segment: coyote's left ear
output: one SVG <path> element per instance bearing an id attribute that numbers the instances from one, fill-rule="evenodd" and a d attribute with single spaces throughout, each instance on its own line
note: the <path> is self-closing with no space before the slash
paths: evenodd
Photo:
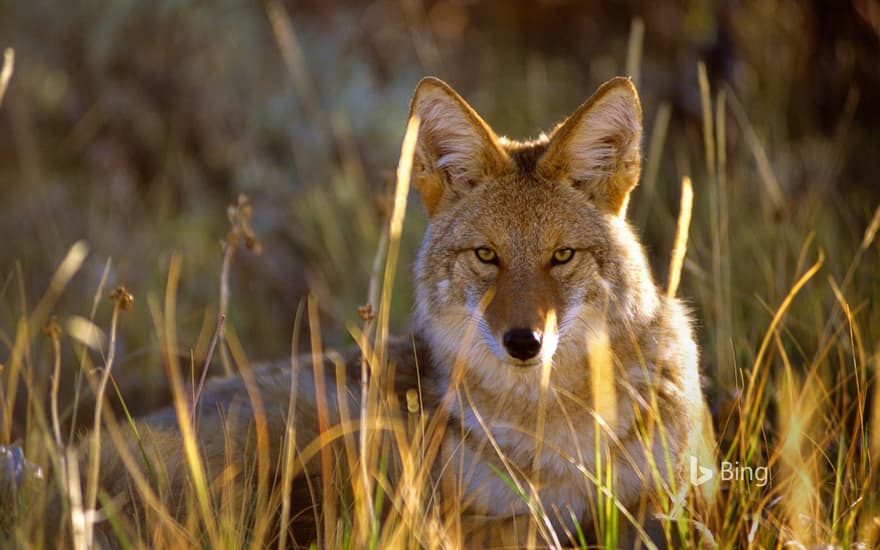
<path id="1" fill-rule="evenodd" d="M 543 176 L 554 181 L 563 181 L 583 190 L 601 208 L 617 215 L 624 216 L 630 192 L 637 183 L 640 171 L 640 144 L 642 132 L 642 113 L 637 91 L 629 78 L 617 77 L 607 82 L 570 117 L 556 128 L 550 138 L 547 150 L 539 161 L 538 169 Z"/>
<path id="2" fill-rule="evenodd" d="M 410 114 L 419 117 L 420 123 L 413 169 L 413 185 L 419 192 L 427 213 L 431 216 L 457 200 L 484 180 L 500 173 L 509 162 L 507 155 L 500 146 L 496 135 L 482 119 L 452 88 L 438 78 L 426 77 L 418 85 L 412 100 Z"/>

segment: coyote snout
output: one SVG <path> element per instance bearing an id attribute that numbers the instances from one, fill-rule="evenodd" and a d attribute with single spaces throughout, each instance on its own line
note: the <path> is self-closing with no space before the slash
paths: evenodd
<path id="1" fill-rule="evenodd" d="M 529 367 L 553 360 L 556 349 L 556 312 L 562 311 L 568 306 L 566 293 L 558 277 L 558 268 L 553 264 L 552 255 L 542 249 L 546 248 L 541 239 L 528 236 L 511 235 L 494 245 L 491 257 L 495 263 L 489 264 L 476 253 L 477 261 L 470 266 L 481 275 L 482 281 L 489 281 L 491 298 L 485 306 L 485 311 L 480 313 L 482 335 L 486 345 L 499 362 L 519 367 Z M 499 222 L 499 226 L 510 225 L 503 218 Z M 481 291 L 483 286 L 477 285 L 474 290 Z"/>
<path id="2" fill-rule="evenodd" d="M 529 361 L 537 357 L 541 350 L 542 342 L 542 331 L 529 327 L 519 327 L 508 330 L 503 336 L 503 345 L 509 355 L 513 358 L 524 362 Z"/>
<path id="3" fill-rule="evenodd" d="M 553 308 L 535 305 L 521 299 L 521 294 L 514 294 L 512 299 L 504 295 L 496 293 L 486 312 L 482 323 L 483 331 L 482 335 L 489 349 L 498 361 L 518 367 L 532 367 L 553 359 L 556 352 L 556 317 Z"/>

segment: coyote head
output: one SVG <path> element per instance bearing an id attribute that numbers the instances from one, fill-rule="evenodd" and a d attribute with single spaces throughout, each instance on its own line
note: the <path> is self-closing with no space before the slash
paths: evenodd
<path id="1" fill-rule="evenodd" d="M 640 246 L 624 220 L 629 194 L 637 182 L 640 170 L 641 108 L 635 88 L 628 78 L 616 78 L 601 86 L 593 96 L 549 134 L 527 143 L 500 138 L 454 90 L 438 79 L 426 78 L 417 86 L 410 112 L 421 120 L 412 179 L 430 219 L 416 265 L 417 294 L 416 329 L 429 341 L 432 352 L 453 359 L 463 352 L 469 369 L 479 369 L 486 378 L 534 376 L 535 366 L 549 360 L 560 376 L 583 376 L 589 335 L 601 330 L 612 340 L 625 336 L 656 309 L 658 298 Z"/>

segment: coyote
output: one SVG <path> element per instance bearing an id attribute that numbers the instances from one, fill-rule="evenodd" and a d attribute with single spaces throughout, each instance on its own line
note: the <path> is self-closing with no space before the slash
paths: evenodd
<path id="1" fill-rule="evenodd" d="M 549 134 L 524 143 L 498 136 L 458 94 L 442 81 L 428 77 L 417 87 L 410 111 L 421 120 L 414 181 L 430 221 L 416 262 L 415 334 L 422 338 L 442 389 L 450 382 L 449 372 L 458 360 L 465 364 L 459 385 L 468 390 L 452 416 L 462 429 L 450 430 L 445 443 L 471 473 L 461 491 L 475 517 L 491 518 L 507 533 L 515 517 L 530 515 L 530 501 L 517 495 L 496 471 L 512 472 L 529 482 L 553 533 L 573 533 L 570 517 L 590 525 L 597 515 L 598 487 L 605 483 L 615 504 L 637 516 L 640 505 L 654 510 L 664 499 L 677 498 L 686 487 L 685 463 L 695 453 L 701 431 L 702 396 L 698 370 L 698 354 L 688 313 L 679 300 L 662 295 L 654 282 L 641 245 L 625 219 L 629 195 L 639 179 L 642 111 L 636 90 L 630 79 L 618 77 L 602 85 L 597 92 Z"/>
<path id="2" fill-rule="evenodd" d="M 412 177 L 429 220 L 415 266 L 416 300 L 411 336 L 388 341 L 387 362 L 396 366 L 391 385 L 405 404 L 407 391 L 418 390 L 423 413 L 446 418 L 431 473 L 444 502 L 455 501 L 461 513 L 459 543 L 469 547 L 532 543 L 556 546 L 576 543 L 577 522 L 588 538 L 596 536 L 601 516 L 611 508 L 633 541 L 651 538 L 661 546 L 665 535 L 651 530 L 652 515 L 685 492 L 687 456 L 693 454 L 701 427 L 702 395 L 699 382 L 698 355 L 689 314 L 681 302 L 658 291 L 641 245 L 625 218 L 629 197 L 639 178 L 642 113 L 637 91 L 629 78 L 611 79 L 554 130 L 528 142 L 499 137 L 450 86 L 430 76 L 419 83 L 411 103 L 411 115 L 420 121 Z M 256 367 L 246 375 L 210 380 L 199 402 L 197 438 L 210 480 L 254 448 L 255 417 L 264 420 L 271 464 L 279 464 L 288 423 L 294 423 L 296 448 L 302 449 L 321 436 L 318 392 L 326 403 L 325 427 L 361 410 L 361 352 L 355 349 L 342 353 L 340 370 L 327 358 L 324 370 L 307 365 L 293 372 L 288 361 Z M 168 408 L 138 421 L 142 450 L 130 440 L 128 453 L 144 469 L 152 458 L 163 466 L 158 474 L 172 489 L 186 486 L 188 473 L 177 413 Z M 129 471 L 112 445 L 102 447 L 100 485 L 109 496 L 127 494 Z M 291 381 L 296 381 L 296 405 L 288 417 Z M 257 388 L 261 406 L 255 406 L 252 389 Z"/>

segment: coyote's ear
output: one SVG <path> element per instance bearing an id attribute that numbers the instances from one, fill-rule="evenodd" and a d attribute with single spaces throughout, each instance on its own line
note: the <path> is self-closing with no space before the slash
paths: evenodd
<path id="1" fill-rule="evenodd" d="M 629 78 L 617 77 L 603 84 L 596 93 L 555 129 L 550 138 L 547 150 L 539 161 L 538 170 L 548 179 L 567 182 L 583 190 L 601 208 L 621 216 L 625 214 L 629 193 L 637 183 L 640 171 L 640 145 L 642 130 L 642 113 L 637 91 Z"/>
<path id="2" fill-rule="evenodd" d="M 413 185 L 419 192 L 429 217 L 488 177 L 499 173 L 509 161 L 506 153 L 502 150 L 494 133 L 472 108 L 451 88 L 439 79 L 427 76 L 417 86 L 411 103 L 410 116 L 419 116 L 420 124 L 413 169 Z"/>

